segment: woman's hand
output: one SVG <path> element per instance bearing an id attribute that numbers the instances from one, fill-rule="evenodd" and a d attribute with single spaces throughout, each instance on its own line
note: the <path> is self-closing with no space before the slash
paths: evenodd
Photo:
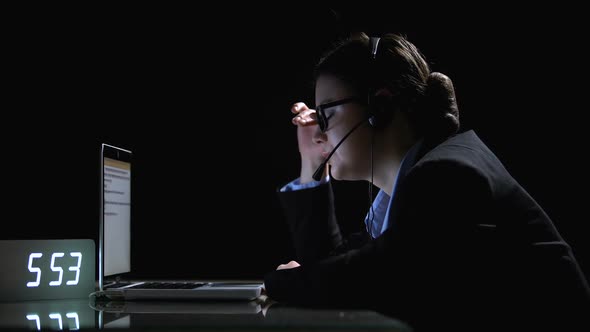
<path id="1" fill-rule="evenodd" d="M 297 102 L 291 108 L 291 110 L 295 115 L 292 120 L 292 124 L 297 125 L 298 146 L 301 158 L 301 169 L 300 182 L 305 183 L 313 181 L 313 175 L 316 170 L 324 160 L 322 146 L 314 140 L 314 136 L 318 130 L 316 114 L 315 110 L 308 108 L 306 104 L 302 102 Z"/>
<path id="2" fill-rule="evenodd" d="M 295 268 L 300 266 L 300 264 L 298 262 L 294 261 L 290 261 L 290 262 L 286 264 L 282 264 L 278 266 L 276 270 L 289 269 Z"/>

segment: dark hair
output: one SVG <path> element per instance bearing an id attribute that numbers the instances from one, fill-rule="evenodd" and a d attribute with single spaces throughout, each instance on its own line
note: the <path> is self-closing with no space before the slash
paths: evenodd
<path id="1" fill-rule="evenodd" d="M 360 93 L 374 93 L 377 89 L 386 88 L 392 93 L 395 106 L 408 114 L 412 125 L 418 136 L 431 138 L 446 137 L 456 133 L 459 128 L 459 114 L 456 106 L 454 92 L 450 79 L 441 73 L 431 73 L 429 66 L 421 52 L 403 36 L 391 33 L 381 36 L 375 60 L 371 58 L 370 39 L 365 33 L 356 33 L 340 41 L 319 60 L 314 72 L 314 83 L 320 75 L 328 74 L 334 76 L 350 85 L 354 89 Z"/>

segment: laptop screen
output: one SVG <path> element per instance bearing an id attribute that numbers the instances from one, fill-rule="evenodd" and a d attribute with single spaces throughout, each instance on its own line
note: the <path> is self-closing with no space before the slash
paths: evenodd
<path id="1" fill-rule="evenodd" d="M 102 290 L 103 282 L 102 278 L 123 273 L 130 272 L 131 267 L 130 263 L 131 253 L 130 235 L 131 217 L 131 151 L 103 143 L 101 153 L 101 177 L 102 181 L 101 192 L 101 210 L 99 254 L 99 273 L 99 286 Z"/>

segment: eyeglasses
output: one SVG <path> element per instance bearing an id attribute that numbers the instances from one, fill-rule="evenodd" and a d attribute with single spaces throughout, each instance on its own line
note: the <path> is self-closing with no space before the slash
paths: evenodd
<path id="1" fill-rule="evenodd" d="M 319 105 L 316 107 L 317 121 L 320 129 L 323 134 L 328 128 L 328 121 L 333 115 L 333 113 L 327 118 L 324 112 L 326 109 L 342 105 L 348 103 L 354 102 L 363 104 L 366 103 L 362 98 L 358 97 L 351 97 Z"/>

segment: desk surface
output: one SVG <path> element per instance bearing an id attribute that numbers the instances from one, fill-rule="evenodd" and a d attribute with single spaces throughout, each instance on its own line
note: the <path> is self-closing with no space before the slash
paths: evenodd
<path id="1" fill-rule="evenodd" d="M 312 309 L 283 306 L 271 303 L 263 297 L 258 301 L 244 302 L 131 302 L 98 301 L 83 299 L 48 301 L 0 302 L 0 329 L 41 330 L 99 330 L 116 329 L 139 330 L 186 330 L 190 331 L 229 330 L 249 331 L 254 330 L 276 330 L 287 329 L 291 331 L 305 330 L 332 331 L 344 329 L 348 331 L 365 331 L 369 330 L 388 331 L 412 331 L 410 327 L 403 322 L 369 310 Z"/>

